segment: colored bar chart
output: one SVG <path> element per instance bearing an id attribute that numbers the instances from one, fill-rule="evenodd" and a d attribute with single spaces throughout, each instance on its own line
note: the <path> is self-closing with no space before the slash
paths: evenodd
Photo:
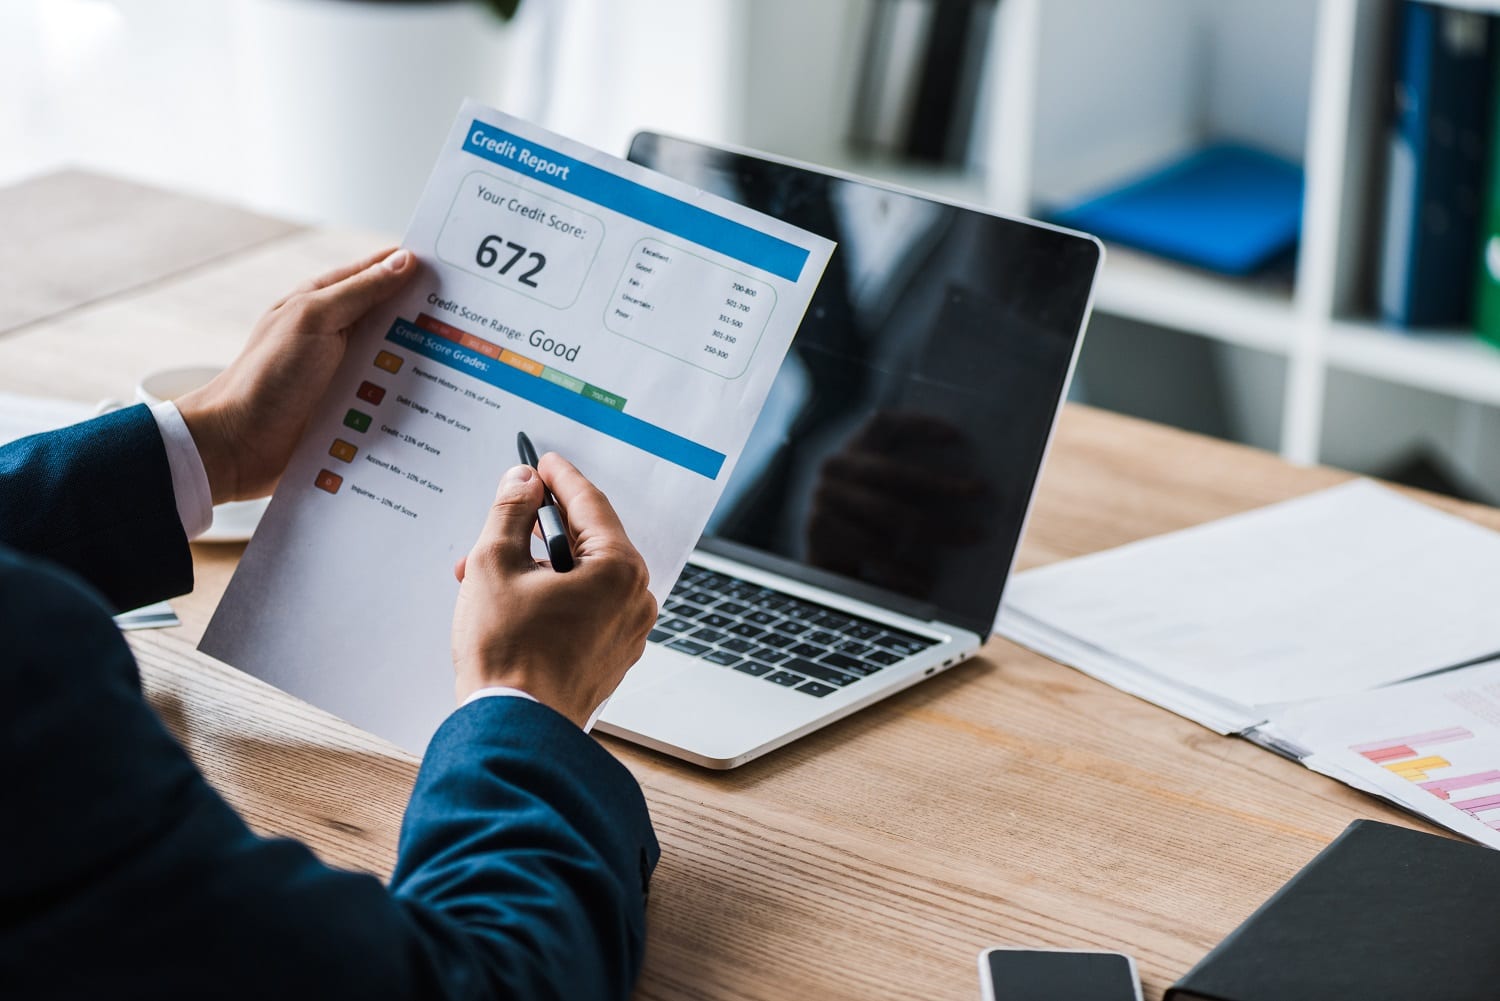
<path id="1" fill-rule="evenodd" d="M 1461 726 L 1448 728 L 1351 746 L 1350 750 L 1441 799 L 1494 830 L 1500 830 L 1500 792 L 1490 792 L 1455 801 L 1453 794 L 1466 789 L 1479 789 L 1486 786 L 1500 786 L 1500 769 L 1486 769 L 1462 775 L 1434 777 L 1433 772 L 1453 767 L 1452 762 L 1445 757 L 1423 753 L 1430 748 L 1473 740 L 1474 732 Z"/>
<path id="2" fill-rule="evenodd" d="M 555 371 L 549 379 L 547 366 L 492 345 L 498 356 L 465 345 L 463 338 L 473 336 L 461 331 L 459 339 L 398 318 L 386 334 L 386 340 L 592 429 L 707 478 L 715 480 L 728 457 L 719 452 L 624 412 L 625 398 Z"/>

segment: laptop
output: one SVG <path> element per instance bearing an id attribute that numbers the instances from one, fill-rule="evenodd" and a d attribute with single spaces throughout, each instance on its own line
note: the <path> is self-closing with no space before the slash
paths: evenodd
<path id="1" fill-rule="evenodd" d="M 709 768 L 734 768 L 975 655 L 991 632 L 1089 314 L 1103 247 L 1090 236 L 1031 221 L 1009 218 L 805 164 L 644 132 L 633 139 L 629 159 L 834 240 L 838 246 L 697 549 L 663 607 L 642 659 L 632 668 L 598 720 L 599 730 Z"/>

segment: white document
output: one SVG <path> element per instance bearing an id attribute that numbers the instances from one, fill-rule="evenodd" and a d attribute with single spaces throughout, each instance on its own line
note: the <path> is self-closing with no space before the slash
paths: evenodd
<path id="1" fill-rule="evenodd" d="M 1495 661 L 1364 693 L 1291 707 L 1278 714 L 1274 731 L 1310 752 L 1302 763 L 1317 771 L 1389 799 L 1448 828 L 1491 847 L 1500 848 L 1500 661 Z"/>
<path id="2" fill-rule="evenodd" d="M 1500 653 L 1500 536 L 1364 480 L 1287 502 L 1018 575 L 1008 589 L 998 631 L 1087 671 L 1225 733 L 1264 721 L 1282 704 L 1368 689 Z"/>
<path id="3" fill-rule="evenodd" d="M 829 241 L 470 102 L 461 108 L 404 240 L 423 266 L 406 293 L 358 327 L 328 396 L 309 426 L 201 644 L 201 649 L 417 753 L 454 705 L 449 635 L 457 588 L 452 567 L 479 535 L 502 471 L 517 463 L 516 432 L 525 430 L 541 453 L 555 449 L 606 492 L 650 569 L 652 594 L 663 600 L 682 569 L 742 449 L 832 251 Z"/>

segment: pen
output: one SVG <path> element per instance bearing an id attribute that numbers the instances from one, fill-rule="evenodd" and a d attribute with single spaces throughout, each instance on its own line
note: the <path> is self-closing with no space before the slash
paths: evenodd
<path id="1" fill-rule="evenodd" d="M 573 568 L 574 560 L 565 523 L 553 496 L 543 483 L 543 503 L 537 514 L 537 520 L 543 536 L 551 565 L 556 572 L 567 572 Z M 517 446 L 521 462 L 536 470 L 539 456 L 525 431 L 517 432 Z"/>

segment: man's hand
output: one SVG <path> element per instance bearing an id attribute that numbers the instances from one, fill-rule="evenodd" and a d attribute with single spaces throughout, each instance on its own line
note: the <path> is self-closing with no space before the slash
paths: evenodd
<path id="1" fill-rule="evenodd" d="M 390 299 L 416 273 L 415 260 L 408 250 L 387 250 L 308 282 L 277 303 L 259 322 L 239 357 L 209 384 L 178 399 L 176 403 L 202 457 L 214 504 L 258 497 L 271 493 L 343 356 L 351 328 L 374 307 Z"/>
<path id="2" fill-rule="evenodd" d="M 458 699 L 486 686 L 517 687 L 582 726 L 641 656 L 658 612 L 655 600 L 647 589 L 648 571 L 605 496 L 568 462 L 550 452 L 541 458 L 538 473 L 523 465 L 511 469 L 502 478 L 486 524 L 472 550 L 454 568 L 460 585 L 452 636 Z M 574 541 L 575 568 L 560 574 L 532 558 L 532 534 L 546 481 L 567 521 Z"/>

